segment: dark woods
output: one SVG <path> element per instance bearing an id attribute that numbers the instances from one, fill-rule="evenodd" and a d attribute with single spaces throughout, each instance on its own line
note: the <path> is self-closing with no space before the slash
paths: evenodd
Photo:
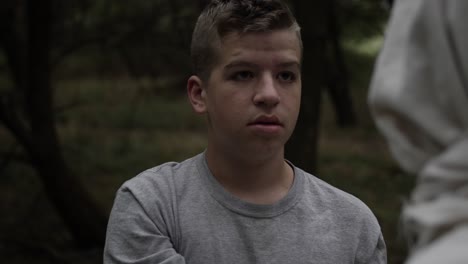
<path id="1" fill-rule="evenodd" d="M 82 248 L 102 248 L 107 220 L 106 210 L 101 207 L 74 166 L 65 156 L 60 132 L 57 128 L 57 115 L 81 102 L 63 102 L 54 97 L 60 88 L 57 80 L 93 75 L 103 78 L 111 78 L 124 75 L 134 81 L 135 87 L 145 95 L 158 96 L 183 96 L 186 78 L 190 72 L 188 55 L 191 32 L 196 17 L 207 1 L 160 0 L 156 1 L 137 0 L 132 2 L 111 0 L 83 1 L 59 1 L 5 0 L 0 5 L 0 177 L 5 177 L 11 167 L 26 163 L 35 171 L 49 200 L 78 246 Z M 326 0 L 306 1 L 294 0 L 289 2 L 301 25 L 305 50 L 304 56 L 302 109 L 296 131 L 287 148 L 287 157 L 299 166 L 312 172 L 316 170 L 317 148 L 322 92 L 329 96 L 335 108 L 337 124 L 342 128 L 356 125 L 357 119 L 352 100 L 352 92 L 349 87 L 350 76 L 344 54 L 343 40 L 381 32 L 386 15 L 378 1 Z M 149 77 L 153 79 L 164 78 L 164 85 L 155 85 L 141 80 Z M 73 67 L 64 67 L 68 61 L 76 61 Z"/>

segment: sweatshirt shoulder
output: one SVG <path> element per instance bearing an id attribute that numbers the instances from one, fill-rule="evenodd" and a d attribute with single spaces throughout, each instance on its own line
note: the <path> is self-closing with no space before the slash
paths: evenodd
<path id="1" fill-rule="evenodd" d="M 332 211 L 344 218 L 349 218 L 348 220 L 355 222 L 366 222 L 373 225 L 380 231 L 380 227 L 374 214 L 371 210 L 365 203 L 355 196 L 340 189 L 328 183 L 309 173 L 302 171 L 305 177 L 307 189 L 306 191 L 312 199 L 316 199 L 316 202 L 320 204 L 319 206 Z"/>
<path id="2" fill-rule="evenodd" d="M 181 162 L 167 162 L 144 171 L 123 183 L 118 192 L 129 191 L 135 196 L 144 199 L 154 197 L 161 197 L 169 195 L 176 195 L 177 186 L 181 184 L 195 174 L 197 160 L 201 157 L 197 156 L 188 159 Z"/>
<path id="3" fill-rule="evenodd" d="M 386 251 L 380 224 L 372 211 L 365 203 L 355 196 L 337 188 L 314 176 L 308 173 L 304 172 L 306 178 L 305 182 L 308 203 L 313 204 L 318 211 L 325 212 L 329 215 L 329 219 L 339 230 L 343 230 L 345 234 L 343 239 L 349 240 L 350 244 L 354 245 L 357 259 L 366 260 L 358 263 L 370 263 L 368 260 L 375 254 L 375 257 L 385 259 Z M 385 263 L 381 261 L 371 263 Z"/>

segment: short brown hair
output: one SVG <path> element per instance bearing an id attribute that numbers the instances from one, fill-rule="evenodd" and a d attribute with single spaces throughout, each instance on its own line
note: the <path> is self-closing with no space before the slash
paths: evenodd
<path id="1" fill-rule="evenodd" d="M 218 45 L 222 38 L 231 33 L 253 33 L 266 32 L 274 30 L 289 29 L 296 31 L 302 50 L 302 45 L 299 25 L 289 9 L 281 0 L 212 0 L 201 13 L 198 19 L 193 32 L 191 46 L 191 57 L 194 74 L 198 75 L 203 80 L 208 80 L 211 72 L 218 58 Z"/>

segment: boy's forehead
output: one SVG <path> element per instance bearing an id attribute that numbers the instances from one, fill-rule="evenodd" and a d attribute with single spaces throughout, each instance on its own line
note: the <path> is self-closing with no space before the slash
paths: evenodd
<path id="1" fill-rule="evenodd" d="M 298 35 L 295 31 L 289 30 L 275 30 L 277 31 L 244 33 L 231 33 L 221 38 L 218 49 L 219 60 L 234 60 L 237 58 L 242 58 L 247 59 L 252 56 L 258 57 L 262 57 L 262 55 L 271 56 L 273 52 L 278 52 L 278 57 L 291 62 L 297 61 L 298 65 L 300 63 L 302 54 L 300 40 Z"/>
<path id="2" fill-rule="evenodd" d="M 299 37 L 296 31 L 289 29 L 281 29 L 277 30 L 266 31 L 256 32 L 232 32 L 220 37 L 220 44 L 225 45 L 235 42 L 240 42 L 242 43 L 252 41 L 252 40 L 257 41 L 261 41 L 262 43 L 269 42 L 277 42 L 278 39 L 284 39 L 293 40 L 299 42 Z"/>

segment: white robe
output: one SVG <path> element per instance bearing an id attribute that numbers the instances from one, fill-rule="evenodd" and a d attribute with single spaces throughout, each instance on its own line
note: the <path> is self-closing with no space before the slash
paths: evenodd
<path id="1" fill-rule="evenodd" d="M 402 213 L 405 234 L 411 241 L 411 256 L 407 263 L 416 264 L 459 264 L 468 264 L 468 0 L 398 0 L 395 4 L 388 26 L 383 47 L 376 63 L 368 99 L 369 104 L 377 126 L 388 141 L 391 152 L 403 169 L 412 174 L 417 175 L 417 183 Z"/>

